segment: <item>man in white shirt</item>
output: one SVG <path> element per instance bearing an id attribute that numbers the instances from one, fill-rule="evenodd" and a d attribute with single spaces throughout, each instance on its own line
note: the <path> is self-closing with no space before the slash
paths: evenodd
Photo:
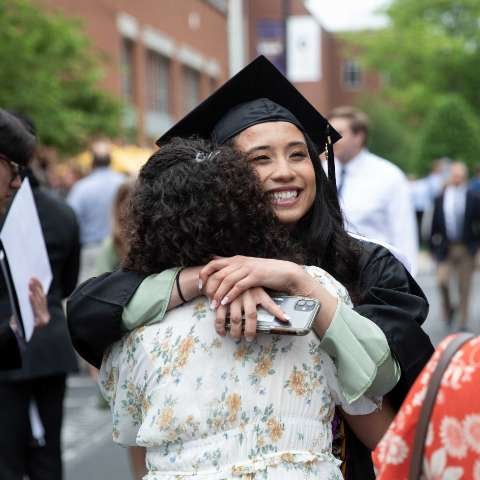
<path id="1" fill-rule="evenodd" d="M 113 203 L 119 187 L 125 180 L 125 176 L 110 169 L 111 159 L 110 151 L 111 147 L 109 143 L 104 141 L 97 141 L 92 146 L 93 168 L 90 174 L 76 183 L 71 190 L 66 200 L 76 213 L 80 229 L 80 239 L 82 247 L 81 256 L 81 265 L 79 279 L 80 283 L 95 274 L 95 263 L 103 242 L 110 233 Z"/>
<path id="2" fill-rule="evenodd" d="M 348 231 L 391 245 L 408 259 L 412 274 L 416 272 L 418 245 L 416 222 L 407 178 L 399 168 L 390 162 L 369 152 L 366 146 L 368 135 L 368 117 L 362 112 L 352 107 L 339 107 L 332 112 L 329 118 L 331 124 L 343 137 L 334 145 L 337 185 L 340 202 L 345 217 L 346 227 Z"/>
<path id="3" fill-rule="evenodd" d="M 468 318 L 469 304 L 469 297 L 474 267 L 474 258 L 480 246 L 480 194 L 467 189 L 468 172 L 466 165 L 460 162 L 453 162 L 450 169 L 450 180 L 445 190 L 435 201 L 432 222 L 430 241 L 431 251 L 438 263 L 437 279 L 442 298 L 444 318 L 448 325 L 452 322 L 455 311 L 451 301 L 450 286 L 453 280 L 458 281 L 459 305 L 459 329 L 465 329 Z"/>

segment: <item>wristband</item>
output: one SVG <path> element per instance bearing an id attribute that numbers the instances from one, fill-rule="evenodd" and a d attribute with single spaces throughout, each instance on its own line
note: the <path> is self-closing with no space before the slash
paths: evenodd
<path id="1" fill-rule="evenodd" d="M 176 285 L 178 294 L 183 303 L 187 303 L 187 301 L 183 295 L 180 287 L 180 283 L 179 278 L 180 280 L 180 275 L 184 268 L 180 268 L 177 274 L 176 279 Z"/>

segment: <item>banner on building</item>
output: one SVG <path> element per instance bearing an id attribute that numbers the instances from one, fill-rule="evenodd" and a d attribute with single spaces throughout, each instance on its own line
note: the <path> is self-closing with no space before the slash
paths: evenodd
<path id="1" fill-rule="evenodd" d="M 284 74 L 286 73 L 284 50 L 284 22 L 277 20 L 262 19 L 264 20 L 258 20 L 256 24 L 257 42 L 256 49 L 258 55 L 263 55 L 266 57 Z"/>
<path id="2" fill-rule="evenodd" d="M 316 82 L 320 80 L 322 75 L 321 66 L 321 33 L 320 26 L 316 20 L 311 16 L 290 16 L 287 22 L 287 76 L 293 82 Z"/>

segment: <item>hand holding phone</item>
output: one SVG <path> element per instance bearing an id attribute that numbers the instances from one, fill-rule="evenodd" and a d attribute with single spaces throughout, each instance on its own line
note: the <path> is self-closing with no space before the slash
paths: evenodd
<path id="1" fill-rule="evenodd" d="M 310 332 L 315 318 L 321 306 L 320 302 L 316 299 L 296 296 L 288 296 L 280 295 L 272 298 L 277 305 L 279 305 L 288 317 L 289 321 L 287 322 L 279 320 L 270 313 L 261 307 L 257 309 L 257 321 L 256 332 L 261 333 L 289 335 L 305 335 Z M 229 330 L 230 325 L 228 315 L 227 317 L 226 330 Z"/>

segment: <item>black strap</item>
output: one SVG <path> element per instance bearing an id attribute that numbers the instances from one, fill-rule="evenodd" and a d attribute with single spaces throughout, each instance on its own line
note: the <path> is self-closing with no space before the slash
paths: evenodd
<path id="1" fill-rule="evenodd" d="M 442 377 L 456 352 L 467 342 L 475 336 L 471 333 L 461 333 L 452 340 L 442 354 L 434 371 L 430 380 L 420 414 L 415 434 L 409 472 L 408 480 L 420 480 L 422 472 L 424 448 L 429 424 L 437 394 L 441 384 Z"/>

